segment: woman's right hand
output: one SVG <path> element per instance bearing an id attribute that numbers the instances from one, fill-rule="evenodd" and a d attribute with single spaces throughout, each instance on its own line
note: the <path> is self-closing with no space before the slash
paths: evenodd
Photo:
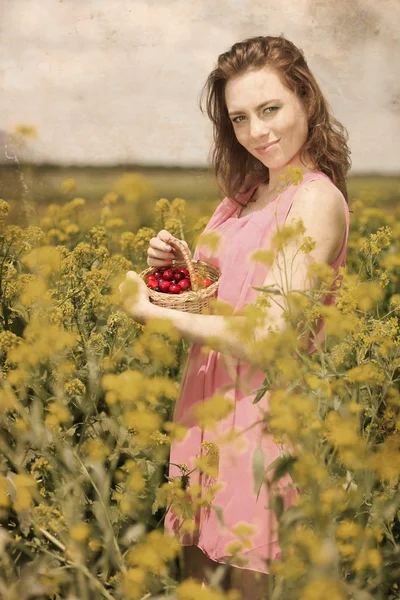
<path id="1" fill-rule="evenodd" d="M 174 248 L 169 244 L 170 240 L 175 240 L 176 238 L 166 230 L 162 230 L 158 232 L 157 237 L 151 238 L 149 247 L 147 253 L 148 254 L 147 263 L 149 267 L 157 267 L 170 266 L 172 263 L 172 259 L 176 259 L 178 262 L 184 260 L 182 253 L 178 248 Z M 179 240 L 187 249 L 190 252 L 188 245 L 184 240 Z"/>

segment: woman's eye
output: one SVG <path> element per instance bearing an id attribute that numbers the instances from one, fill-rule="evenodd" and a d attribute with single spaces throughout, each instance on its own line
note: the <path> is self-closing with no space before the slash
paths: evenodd
<path id="1" fill-rule="evenodd" d="M 279 109 L 279 107 L 271 106 L 273 107 L 266 107 L 263 111 L 263 112 L 271 110 L 271 112 Z M 239 116 L 233 119 L 232 120 L 233 123 L 240 123 L 241 121 L 237 120 L 245 117 Z"/>

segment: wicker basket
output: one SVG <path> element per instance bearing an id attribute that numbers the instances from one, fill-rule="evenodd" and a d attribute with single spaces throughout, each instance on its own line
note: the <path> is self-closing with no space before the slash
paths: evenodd
<path id="1" fill-rule="evenodd" d="M 190 278 L 192 289 L 176 295 L 155 291 L 149 288 L 149 297 L 151 302 L 159 306 L 192 313 L 203 313 L 206 309 L 210 309 L 210 301 L 217 296 L 220 275 L 220 271 L 211 265 L 201 261 L 193 261 L 190 253 L 185 246 L 179 239 L 169 240 L 170 245 L 181 251 L 185 261 L 177 261 L 172 258 L 171 265 L 171 269 L 183 267 L 187 268 Z M 196 275 L 200 277 L 208 277 L 213 283 L 206 288 L 200 288 L 196 280 Z M 150 267 L 140 273 L 140 277 L 147 283 L 148 276 L 155 273 L 160 267 Z"/>

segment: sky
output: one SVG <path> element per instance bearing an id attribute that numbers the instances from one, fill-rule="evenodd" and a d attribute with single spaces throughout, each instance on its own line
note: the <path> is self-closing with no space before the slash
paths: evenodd
<path id="1" fill-rule="evenodd" d="M 206 166 L 212 141 L 212 125 L 198 106 L 200 92 L 219 55 L 238 41 L 258 35 L 284 35 L 302 49 L 307 61 L 336 117 L 348 130 L 353 173 L 399 174 L 400 104 L 400 61 L 398 27 L 400 20 L 400 1 L 394 0 L 283 0 L 274 3 L 258 0 L 0 0 L 0 144 L 17 125 L 31 125 L 37 128 L 38 139 L 26 139 L 25 147 L 18 147 L 18 158 L 27 161 L 68 165 L 107 165 L 122 164 Z"/>

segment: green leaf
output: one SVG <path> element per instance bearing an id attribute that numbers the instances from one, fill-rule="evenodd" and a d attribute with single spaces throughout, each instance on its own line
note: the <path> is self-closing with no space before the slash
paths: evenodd
<path id="1" fill-rule="evenodd" d="M 272 478 L 272 482 L 276 482 L 288 473 L 291 474 L 293 465 L 297 460 L 297 458 L 290 455 L 285 454 L 283 457 L 279 457 L 276 469 Z"/>
<path id="2" fill-rule="evenodd" d="M 271 293 L 277 295 L 277 294 L 281 295 L 281 291 L 278 289 L 277 291 L 275 288 L 266 286 L 256 287 L 258 286 L 249 286 L 253 289 L 259 291 Z"/>
<path id="3" fill-rule="evenodd" d="M 262 399 L 266 392 L 270 390 L 271 389 L 269 384 L 265 384 L 267 385 L 263 385 L 259 390 L 252 403 L 255 404 L 259 402 Z"/>
<path id="4" fill-rule="evenodd" d="M 278 520 L 281 517 L 284 511 L 284 505 L 282 496 L 279 494 L 272 496 L 271 507 L 273 510 Z"/>
<path id="5" fill-rule="evenodd" d="M 284 528 L 288 528 L 299 522 L 304 520 L 306 516 L 302 507 L 292 506 L 286 510 L 281 519 L 281 523 Z"/>
<path id="6" fill-rule="evenodd" d="M 264 458 L 264 454 L 260 446 L 255 449 L 252 459 L 252 464 L 254 487 L 254 491 L 256 494 L 258 499 L 264 479 L 265 473 Z"/>
<path id="7" fill-rule="evenodd" d="M 274 461 L 269 464 L 265 471 L 265 475 L 266 474 L 270 471 L 278 466 L 282 459 L 281 455 L 274 460 Z M 286 456 L 285 454 L 284 456 Z"/>
<path id="8" fill-rule="evenodd" d="M 222 527 L 225 527 L 225 524 L 223 516 L 223 510 L 221 506 L 215 505 L 211 505 L 211 507 L 215 512 L 217 516 L 218 520 Z"/>

